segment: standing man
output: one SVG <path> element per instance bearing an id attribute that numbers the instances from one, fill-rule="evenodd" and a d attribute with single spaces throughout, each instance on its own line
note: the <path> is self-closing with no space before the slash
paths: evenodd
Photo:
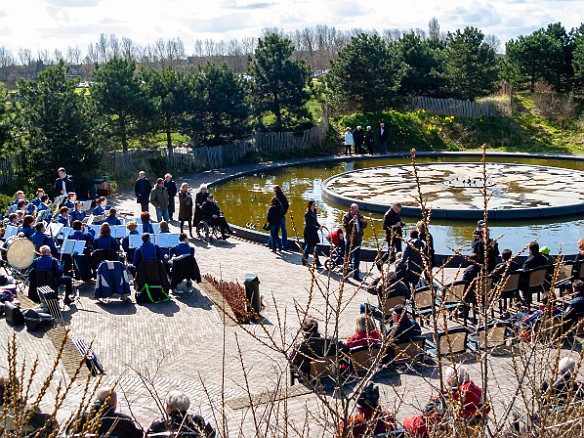
<path id="1" fill-rule="evenodd" d="M 175 197 L 178 191 L 176 184 L 172 179 L 172 175 L 168 172 L 165 176 L 164 186 L 167 190 L 169 199 L 168 211 L 168 215 L 170 220 L 174 220 L 173 217 L 175 210 Z"/>
<path id="2" fill-rule="evenodd" d="M 150 203 L 154 206 L 156 210 L 157 220 L 159 223 L 163 219 L 168 222 L 168 212 L 169 200 L 168 191 L 164 185 L 164 181 L 162 178 L 158 178 L 155 186 L 150 193 Z"/>
<path id="3" fill-rule="evenodd" d="M 364 141 L 365 136 L 365 132 L 363 131 L 361 126 L 357 126 L 356 130 L 353 132 L 353 136 L 355 148 L 355 153 L 357 154 L 361 154 L 363 153 L 362 148 Z"/>
<path id="4" fill-rule="evenodd" d="M 389 260 L 392 264 L 395 260 L 395 254 L 402 251 L 402 228 L 405 224 L 401 220 L 400 214 L 401 210 L 401 203 L 393 203 L 392 207 L 385 213 L 383 223 L 383 228 L 386 234 L 386 240 L 388 244 L 388 250 L 384 258 L 384 261 Z"/>
<path id="5" fill-rule="evenodd" d="M 385 128 L 385 126 L 384 122 L 381 122 L 380 125 L 379 133 L 379 137 L 380 153 L 383 154 L 387 153 L 387 146 L 388 132 Z"/>
<path id="6" fill-rule="evenodd" d="M 58 169 L 58 176 L 60 177 L 55 180 L 54 188 L 54 192 L 55 196 L 60 196 L 65 195 L 66 197 L 69 192 L 75 192 L 73 181 L 71 176 L 67 175 L 65 168 L 62 167 Z"/>
<path id="7" fill-rule="evenodd" d="M 353 202 L 348 212 L 343 218 L 343 226 L 345 230 L 346 242 L 347 247 L 346 251 L 350 258 L 352 263 L 353 275 L 353 279 L 360 281 L 361 279 L 359 274 L 360 252 L 364 230 L 367 226 L 366 220 L 359 212 L 359 206 Z"/>
<path id="8" fill-rule="evenodd" d="M 375 141 L 373 132 L 371 126 L 367 126 L 366 130 L 365 141 L 365 142 L 369 155 L 373 154 L 374 147 L 374 143 Z"/>
<path id="9" fill-rule="evenodd" d="M 282 215 L 281 223 L 282 241 L 282 251 L 288 251 L 288 245 L 286 225 L 286 214 L 289 208 L 289 203 L 286 197 L 282 191 L 279 185 L 275 185 L 274 188 L 275 195 L 281 203 Z"/>
<path id="10" fill-rule="evenodd" d="M 136 181 L 135 186 L 135 194 L 137 198 L 137 203 L 141 204 L 141 209 L 140 213 L 149 210 L 149 196 L 152 189 L 152 185 L 146 176 L 146 174 L 143 170 L 139 172 L 139 177 Z"/>

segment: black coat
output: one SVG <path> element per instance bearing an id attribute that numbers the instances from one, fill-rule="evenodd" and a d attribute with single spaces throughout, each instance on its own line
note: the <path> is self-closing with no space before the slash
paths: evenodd
<path id="1" fill-rule="evenodd" d="M 548 265 L 548 260 L 541 252 L 536 254 L 530 254 L 523 264 L 521 268 L 525 271 L 532 269 L 537 268 Z"/>
<path id="2" fill-rule="evenodd" d="M 167 432 L 175 432 L 179 431 L 189 434 L 199 433 L 201 437 L 211 438 L 216 436 L 214 429 L 199 415 L 193 415 L 186 413 L 174 412 L 169 414 L 168 419 L 161 418 L 153 421 L 148 430 L 148 434 L 151 434 Z M 182 436 L 179 433 L 178 437 Z"/>
<path id="3" fill-rule="evenodd" d="M 388 239 L 391 235 L 389 230 L 393 228 L 394 231 L 397 235 L 402 236 L 402 228 L 400 227 L 392 228 L 396 224 L 401 223 L 401 219 L 400 214 L 395 212 L 392 207 L 385 213 L 383 223 L 383 228 L 386 232 Z"/>
<path id="4" fill-rule="evenodd" d="M 364 141 L 365 132 L 361 129 L 361 130 L 356 129 L 353 133 L 353 136 L 355 145 L 362 145 Z"/>
<path id="5" fill-rule="evenodd" d="M 305 243 L 309 245 L 317 245 L 320 241 L 318 234 L 320 228 L 320 224 L 318 222 L 316 211 L 307 210 L 305 214 L 305 218 L 304 239 Z"/>
<path id="6" fill-rule="evenodd" d="M 383 129 L 383 133 L 381 133 L 381 128 L 379 128 L 379 140 L 380 142 L 384 142 L 387 141 L 388 137 L 388 131 L 387 127 L 384 127 Z"/>
<path id="7" fill-rule="evenodd" d="M 372 130 L 366 132 L 365 141 L 365 142 L 368 147 L 372 147 L 374 145 L 375 141 L 374 135 Z"/>
<path id="8" fill-rule="evenodd" d="M 266 221 L 268 222 L 270 226 L 277 225 L 281 225 L 281 221 L 283 216 L 282 209 L 283 208 L 279 205 L 271 205 L 268 209 L 267 213 L 267 217 Z"/>
<path id="9" fill-rule="evenodd" d="M 137 426 L 129 416 L 121 413 L 115 412 L 113 408 L 107 408 L 100 417 L 101 423 L 99 429 L 95 432 L 101 436 L 116 436 L 119 438 L 142 438 L 144 434 L 143 430 Z M 88 420 L 88 414 L 83 414 L 81 420 L 73 419 L 67 428 L 67 432 L 71 434 L 80 433 L 83 429 L 83 427 Z M 99 406 L 94 406 L 95 411 L 99 410 Z M 94 418 L 96 413 L 92 413 L 90 418 Z"/>
<path id="10" fill-rule="evenodd" d="M 55 181 L 54 186 L 54 194 L 55 196 L 66 195 L 70 192 L 74 192 L 75 191 L 73 181 L 70 175 L 66 175 L 66 177 L 62 180 L 61 178 L 57 178 Z M 62 181 L 65 181 L 66 190 L 65 193 L 61 193 L 62 189 Z"/>
<path id="11" fill-rule="evenodd" d="M 289 203 L 285 195 L 281 192 L 277 192 L 276 195 L 277 199 L 280 201 L 282 210 L 282 214 L 285 215 L 287 212 L 289 208 Z"/>
<path id="12" fill-rule="evenodd" d="M 165 180 L 163 185 L 167 188 L 169 198 L 173 198 L 177 195 L 178 189 L 176 183 L 172 179 L 169 181 Z"/>
<path id="13" fill-rule="evenodd" d="M 135 187 L 135 194 L 139 203 L 146 202 L 149 200 L 149 196 L 152 188 L 150 181 L 146 178 L 136 180 Z"/>

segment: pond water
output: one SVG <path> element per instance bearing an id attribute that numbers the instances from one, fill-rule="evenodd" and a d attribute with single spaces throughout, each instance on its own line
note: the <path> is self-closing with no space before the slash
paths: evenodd
<path id="1" fill-rule="evenodd" d="M 386 158 L 331 163 L 271 170 L 230 180 L 212 187 L 219 205 L 224 212 L 229 222 L 244 227 L 253 227 L 259 232 L 265 220 L 267 208 L 273 193 L 273 185 L 280 185 L 290 203 L 287 225 L 289 236 L 295 236 L 295 230 L 302 239 L 306 202 L 312 198 L 316 201 L 320 224 L 331 230 L 340 225 L 347 208 L 323 201 L 321 197 L 321 184 L 327 178 L 346 171 L 364 169 L 369 167 L 410 163 L 408 158 Z M 520 221 L 490 221 L 491 237 L 499 239 L 499 249 L 509 248 L 515 252 L 522 250 L 531 240 L 538 240 L 541 246 L 546 245 L 555 253 L 573 254 L 577 252 L 577 240 L 584 235 L 583 229 L 584 219 L 580 217 L 565 217 L 553 219 Z M 430 225 L 430 231 L 434 238 L 437 253 L 449 253 L 454 249 L 460 248 L 465 252 L 470 251 L 473 232 L 477 221 L 432 220 Z M 584 162 L 551 159 L 499 158 L 491 157 L 488 162 L 510 163 L 553 166 L 584 171 Z M 364 246 L 375 247 L 383 241 L 382 222 L 383 214 L 363 211 L 364 216 L 371 218 L 372 228 L 367 229 L 364 238 Z M 465 156 L 417 158 L 418 163 L 445 162 L 473 162 L 481 159 Z M 414 229 L 417 218 L 401 216 L 406 225 L 405 232 Z M 320 240 L 325 241 L 323 234 Z"/>

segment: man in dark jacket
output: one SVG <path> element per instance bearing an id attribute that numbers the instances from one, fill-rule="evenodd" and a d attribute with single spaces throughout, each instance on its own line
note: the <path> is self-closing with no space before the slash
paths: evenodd
<path id="1" fill-rule="evenodd" d="M 498 243 L 489 236 L 488 228 L 482 227 L 475 230 L 472 245 L 473 253 L 477 254 L 479 264 L 485 264 L 485 240 L 484 236 L 486 232 L 486 263 L 488 272 L 492 272 L 497 263 L 497 257 L 499 254 Z"/>
<path id="2" fill-rule="evenodd" d="M 545 256 L 540 253 L 539 249 L 539 245 L 537 241 L 532 241 L 529 245 L 528 250 L 529 248 L 529 255 L 527 259 L 523 262 L 522 269 L 525 271 L 544 266 L 548 266 L 548 260 Z"/>
<path id="3" fill-rule="evenodd" d="M 425 266 L 429 266 L 429 261 L 427 257 L 427 253 L 426 244 L 419 238 L 419 234 L 417 230 L 412 230 L 410 233 L 410 239 L 403 253 L 403 258 L 397 263 L 400 265 L 405 266 L 406 271 L 405 280 L 411 290 L 415 290 L 422 274 Z M 424 265 L 424 256 L 426 259 L 426 265 Z"/>
<path id="4" fill-rule="evenodd" d="M 361 154 L 363 153 L 362 148 L 364 140 L 365 134 L 361 126 L 357 126 L 356 130 L 353 132 L 353 136 L 355 147 L 355 153 L 357 154 Z"/>
<path id="5" fill-rule="evenodd" d="M 67 431 L 68 434 L 84 434 L 95 428 L 94 421 L 101 423 L 96 433 L 100 436 L 115 436 L 119 438 L 142 438 L 144 434 L 143 430 L 136 425 L 130 416 L 116 412 L 117 402 L 117 394 L 113 388 L 100 388 L 97 393 L 97 398 L 92 407 L 90 413 L 85 413 L 80 417 L 75 418 L 68 424 Z"/>
<path id="6" fill-rule="evenodd" d="M 378 136 L 380 148 L 380 153 L 383 154 L 387 153 L 387 148 L 388 132 L 383 122 L 381 122 L 380 125 L 379 131 L 379 136 Z"/>
<path id="7" fill-rule="evenodd" d="M 152 186 L 146 175 L 144 171 L 139 171 L 139 177 L 136 181 L 135 186 L 135 194 L 137 198 L 137 203 L 141 204 L 141 209 L 140 213 L 149 210 L 149 196 L 152 189 Z"/>
<path id="8" fill-rule="evenodd" d="M 289 208 L 289 204 L 286 197 L 279 186 L 275 184 L 274 189 L 275 195 L 278 199 L 280 201 L 282 213 L 281 225 L 282 241 L 282 251 L 288 251 L 288 243 L 286 225 L 286 215 Z"/>
<path id="9" fill-rule="evenodd" d="M 405 224 L 401 220 L 400 214 L 401 210 L 401 203 L 394 203 L 390 209 L 385 213 L 383 223 L 383 228 L 386 234 L 386 240 L 388 244 L 388 250 L 383 260 L 388 260 L 391 262 L 395 262 L 395 254 L 402 251 L 402 228 Z"/>
<path id="10" fill-rule="evenodd" d="M 352 262 L 353 278 L 358 281 L 361 280 L 359 272 L 360 256 L 360 251 L 364 230 L 367 226 L 367 221 L 359 212 L 359 206 L 355 203 L 351 205 L 350 209 L 343 218 L 343 226 L 345 230 L 346 242 L 347 247 L 346 252 L 350 257 Z"/>
<path id="11" fill-rule="evenodd" d="M 175 210 L 175 197 L 178 191 L 177 186 L 172 178 L 172 174 L 168 173 L 165 175 L 164 186 L 167 190 L 169 199 L 168 211 L 169 219 L 173 221 L 173 217 Z"/>
<path id="12" fill-rule="evenodd" d="M 69 192 L 75 192 L 73 181 L 71 176 L 67 175 L 65 168 L 58 168 L 58 176 L 60 177 L 55 180 L 54 189 L 54 193 L 55 197 L 65 195 L 66 197 Z"/>
<path id="13" fill-rule="evenodd" d="M 203 220 L 210 225 L 217 225 L 221 228 L 222 238 L 225 240 L 231 232 L 231 231 L 222 211 L 220 209 L 215 201 L 213 194 L 209 194 L 206 201 L 202 204 L 202 210 Z"/>
<path id="14" fill-rule="evenodd" d="M 189 398 L 184 394 L 177 390 L 171 390 L 166 397 L 166 416 L 160 419 L 154 420 L 151 424 L 148 431 L 148 435 L 159 433 L 170 432 L 176 433 L 175 437 L 190 436 L 198 436 L 208 438 L 216 437 L 216 432 L 210 424 L 205 422 L 204 418 L 199 415 L 192 415 L 188 413 L 190 402 Z"/>

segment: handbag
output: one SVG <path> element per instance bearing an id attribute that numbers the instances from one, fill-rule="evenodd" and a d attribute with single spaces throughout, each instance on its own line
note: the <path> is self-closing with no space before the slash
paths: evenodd
<path id="1" fill-rule="evenodd" d="M 269 223 L 266 222 L 263 226 L 263 228 L 262 226 L 263 230 L 267 231 L 270 230 L 270 226 Z"/>

